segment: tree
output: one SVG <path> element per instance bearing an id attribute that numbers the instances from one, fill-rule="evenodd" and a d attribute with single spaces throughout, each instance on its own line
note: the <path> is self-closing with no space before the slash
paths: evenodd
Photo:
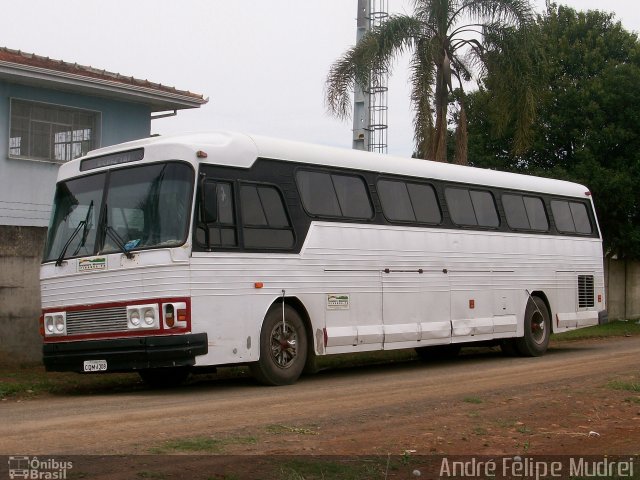
<path id="1" fill-rule="evenodd" d="M 418 157 L 447 162 L 447 137 L 450 106 L 457 104 L 457 116 L 455 163 L 467 164 L 467 126 L 464 85 L 473 79 L 475 70 L 481 76 L 485 70 L 486 50 L 483 41 L 488 40 L 494 47 L 504 38 L 514 38 L 506 32 L 526 32 L 526 26 L 534 20 L 529 0 L 415 0 L 414 15 L 394 15 L 380 26 L 370 31 L 331 66 L 326 83 L 326 100 L 329 111 L 338 117 L 347 118 L 351 113 L 351 95 L 356 84 L 364 88 L 368 85 L 371 71 L 379 67 L 390 71 L 394 59 L 406 51 L 411 51 L 411 101 L 415 111 L 414 134 Z M 505 69 L 504 84 L 510 87 L 516 83 L 515 70 Z M 534 110 L 521 109 L 523 126 L 532 121 Z M 452 78 L 458 84 L 454 95 Z M 526 40 L 526 34 L 519 39 Z M 519 47 L 527 50 L 526 45 Z"/>
<path id="2" fill-rule="evenodd" d="M 636 35 L 626 31 L 613 15 L 598 11 L 578 12 L 568 7 L 550 5 L 545 14 L 538 17 L 535 32 L 544 51 L 545 65 L 539 80 L 546 86 L 540 97 L 537 118 L 531 131 L 531 148 L 525 152 L 515 152 L 510 147 L 514 134 L 512 126 L 500 130 L 491 112 L 494 96 L 492 85 L 493 72 L 488 72 L 487 80 L 479 91 L 469 95 L 468 104 L 470 128 L 469 149 L 473 165 L 566 179 L 587 185 L 593 195 L 607 254 L 630 258 L 640 258 L 640 46 Z"/>

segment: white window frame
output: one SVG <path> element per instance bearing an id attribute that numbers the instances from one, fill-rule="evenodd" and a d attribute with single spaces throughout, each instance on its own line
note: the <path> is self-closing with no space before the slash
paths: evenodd
<path id="1" fill-rule="evenodd" d="M 100 111 L 74 107 L 66 105 L 39 101 L 30 99 L 11 97 L 9 103 L 8 143 L 7 152 L 8 158 L 43 162 L 47 163 L 62 164 L 79 157 L 91 150 L 101 147 L 101 132 L 102 114 Z M 83 140 L 74 141 L 73 136 L 75 132 L 80 132 L 80 129 L 75 129 L 73 123 L 68 131 L 58 133 L 71 133 L 71 139 L 58 142 L 55 140 L 53 131 L 50 137 L 50 146 L 48 158 L 35 156 L 30 153 L 32 150 L 27 154 L 18 154 L 12 153 L 12 148 L 21 148 L 12 145 L 12 134 L 14 119 L 14 102 L 22 102 L 29 105 L 29 107 L 40 106 L 47 108 L 51 108 L 72 113 L 80 113 L 93 116 L 94 122 L 92 136 L 88 150 L 83 152 L 82 149 L 74 156 L 73 152 L 67 157 L 59 159 L 55 158 L 55 151 L 56 145 L 64 145 L 64 147 L 73 149 L 75 144 L 80 144 Z M 36 122 L 48 125 L 62 125 L 55 122 L 48 122 L 45 120 L 33 120 L 29 118 L 30 123 L 29 128 L 31 128 L 31 124 Z"/>

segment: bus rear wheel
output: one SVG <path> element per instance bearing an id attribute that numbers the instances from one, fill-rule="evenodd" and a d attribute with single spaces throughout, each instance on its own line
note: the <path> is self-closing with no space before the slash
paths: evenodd
<path id="1" fill-rule="evenodd" d="M 291 306 L 285 305 L 283 314 L 283 306 L 279 304 L 272 307 L 268 312 L 262 326 L 260 341 L 260 359 L 250 365 L 251 374 L 262 384 L 274 386 L 293 384 L 300 376 L 306 364 L 308 347 L 304 323 L 298 312 Z"/>
<path id="2" fill-rule="evenodd" d="M 516 346 L 519 353 L 524 356 L 542 356 L 546 351 L 549 343 L 551 330 L 550 314 L 544 301 L 540 297 L 530 296 L 525 312 L 524 325 L 524 336 L 516 340 Z"/>

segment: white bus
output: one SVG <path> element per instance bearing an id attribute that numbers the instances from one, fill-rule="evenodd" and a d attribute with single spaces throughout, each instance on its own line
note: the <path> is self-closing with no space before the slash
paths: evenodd
<path id="1" fill-rule="evenodd" d="M 156 137 L 97 150 L 61 166 L 41 271 L 43 358 L 48 371 L 107 372 L 136 371 L 149 383 L 177 382 L 199 367 L 246 364 L 263 384 L 292 384 L 318 356 L 338 353 L 414 348 L 422 356 L 457 352 L 461 346 L 477 342 L 500 344 L 505 350 L 527 356 L 541 356 L 547 348 L 550 334 L 597 324 L 605 311 L 602 244 L 591 196 L 586 187 L 568 182 L 426 161 L 223 132 L 171 137 Z"/>

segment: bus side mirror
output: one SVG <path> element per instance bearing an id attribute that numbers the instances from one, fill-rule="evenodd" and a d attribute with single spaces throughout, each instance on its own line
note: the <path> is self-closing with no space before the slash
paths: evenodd
<path id="1" fill-rule="evenodd" d="M 215 223 L 218 217 L 217 212 L 218 208 L 217 201 L 217 187 L 216 182 L 204 180 L 201 185 L 200 212 L 200 219 L 203 224 Z"/>

